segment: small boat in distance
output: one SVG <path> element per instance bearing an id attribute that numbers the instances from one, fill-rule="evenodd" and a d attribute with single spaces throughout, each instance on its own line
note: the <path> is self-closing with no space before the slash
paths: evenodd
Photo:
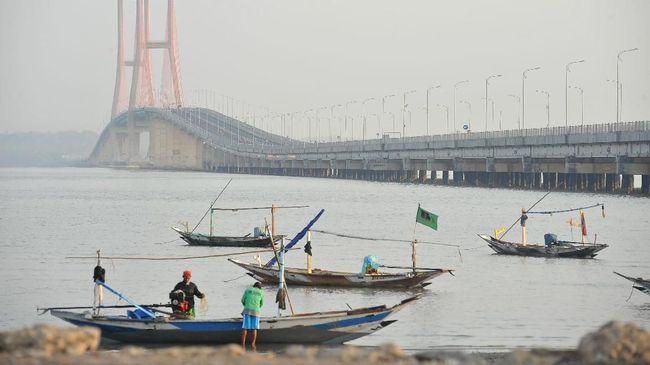
<path id="1" fill-rule="evenodd" d="M 271 247 L 271 237 L 264 235 L 252 236 L 248 235 L 244 236 L 220 236 L 206 235 L 188 232 L 176 227 L 171 228 L 178 233 L 182 240 L 193 246 L 208 246 L 231 247 Z M 284 236 L 277 236 L 275 242 L 276 242 Z"/>
<path id="2" fill-rule="evenodd" d="M 454 270 L 433 268 L 429 269 L 418 268 L 410 271 L 394 273 L 386 272 L 379 272 L 371 274 L 348 272 L 341 272 L 316 269 L 312 270 L 286 267 L 284 276 L 286 283 L 291 285 L 312 286 L 362 287 L 367 288 L 405 288 L 424 287 L 430 285 L 427 281 L 445 273 L 452 273 Z M 247 263 L 234 259 L 227 259 L 232 263 L 245 269 L 252 278 L 264 283 L 278 283 L 278 268 Z"/>
<path id="3" fill-rule="evenodd" d="M 598 252 L 608 247 L 608 244 L 602 244 L 592 243 L 586 241 L 587 231 L 584 212 L 583 210 L 600 206 L 602 210 L 602 216 L 605 217 L 604 208 L 604 204 L 596 204 L 591 206 L 561 210 L 545 211 L 532 211 L 531 209 L 545 197 L 549 194 L 548 193 L 528 210 L 521 209 L 521 216 L 507 229 L 503 229 L 504 233 L 499 238 L 499 232 L 496 230 L 494 236 L 486 234 L 477 234 L 480 238 L 487 242 L 488 246 L 498 254 L 540 257 L 579 258 L 592 258 L 596 256 Z M 567 223 L 581 228 L 582 241 L 578 242 L 562 240 L 558 240 L 555 234 L 548 233 L 544 235 L 544 244 L 532 243 L 527 242 L 526 233 L 526 222 L 528 219 L 528 214 L 549 214 L 547 215 L 574 211 L 579 211 L 581 223 L 577 224 L 571 220 Z M 501 239 L 518 221 L 522 229 L 522 239 L 520 243 L 506 241 Z"/>
<path id="4" fill-rule="evenodd" d="M 496 238 L 490 235 L 482 234 L 477 235 L 488 243 L 489 247 L 499 254 L 526 256 L 539 257 L 556 257 L 579 258 L 592 258 L 596 256 L 598 252 L 607 247 L 607 244 L 584 243 L 568 241 L 556 241 L 547 245 L 526 243 L 526 244 L 504 241 Z"/>
<path id="5" fill-rule="evenodd" d="M 633 288 L 638 290 L 648 295 L 650 295 L 650 280 L 646 279 L 640 277 L 636 278 L 624 275 L 617 272 L 613 273 L 628 280 L 632 282 L 633 282 Z"/>
<path id="6" fill-rule="evenodd" d="M 210 213 L 210 230 L 208 235 L 193 232 L 196 228 L 190 231 L 188 227 L 184 230 L 173 226 L 172 229 L 179 234 L 181 239 L 190 245 L 197 246 L 239 247 L 271 247 L 273 243 L 280 241 L 284 235 L 275 235 L 275 215 L 277 209 L 296 208 L 304 208 L 308 206 L 278 206 L 273 205 L 265 207 L 224 208 L 214 208 L 212 205 L 205 214 Z M 233 212 L 253 210 L 265 210 L 270 208 L 272 221 L 270 233 L 268 228 L 255 227 L 253 231 L 253 235 L 248 234 L 243 236 L 227 236 L 213 235 L 213 216 L 215 211 L 229 211 Z"/>

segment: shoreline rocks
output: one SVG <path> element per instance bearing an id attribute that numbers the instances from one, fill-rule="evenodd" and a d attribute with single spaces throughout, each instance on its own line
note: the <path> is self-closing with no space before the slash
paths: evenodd
<path id="1" fill-rule="evenodd" d="M 63 328 L 41 325 L 14 331 L 0 332 L 0 363 L 22 365 L 62 365 L 66 364 L 115 365 L 157 364 L 162 365 L 182 363 L 186 365 L 200 364 L 283 365 L 381 365 L 388 364 L 411 365 L 421 364 L 476 365 L 496 364 L 513 365 L 525 364 L 538 365 L 609 364 L 650 364 L 650 333 L 634 324 L 613 321 L 584 336 L 576 350 L 518 349 L 504 353 L 472 353 L 437 351 L 420 353 L 415 355 L 406 354 L 397 344 L 386 344 L 376 348 L 366 348 L 351 346 L 326 347 L 290 345 L 277 352 L 254 353 L 245 351 L 238 345 L 234 344 L 216 347 L 204 346 L 180 346 L 151 349 L 133 346 L 121 347 L 119 351 L 99 351 L 100 331 L 93 328 Z"/>

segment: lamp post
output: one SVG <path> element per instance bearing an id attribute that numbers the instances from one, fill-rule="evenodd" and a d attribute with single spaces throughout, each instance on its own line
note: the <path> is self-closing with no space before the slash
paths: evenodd
<path id="1" fill-rule="evenodd" d="M 345 104 L 345 128 L 347 129 L 348 111 L 348 107 L 351 103 L 352 104 L 359 102 L 356 100 L 352 100 L 354 101 L 350 101 Z M 351 139 L 353 139 L 353 128 L 351 128 L 352 130 Z M 353 117 L 352 120 L 353 121 L 354 121 Z"/>
<path id="2" fill-rule="evenodd" d="M 540 69 L 541 67 L 537 66 L 539 67 L 529 68 L 523 71 L 522 76 L 522 88 L 521 103 L 522 107 L 521 120 L 521 128 L 525 130 L 525 86 L 526 74 L 527 72 Z"/>
<path id="3" fill-rule="evenodd" d="M 429 94 L 430 90 L 436 89 L 440 87 L 440 85 L 436 85 L 438 86 L 435 86 L 427 88 L 426 93 L 426 134 L 429 135 Z"/>
<path id="4" fill-rule="evenodd" d="M 449 108 L 445 105 L 440 104 L 436 104 L 436 106 L 440 108 L 445 110 L 446 114 L 446 132 L 448 135 L 449 131 Z"/>
<path id="5" fill-rule="evenodd" d="M 568 88 L 575 89 L 579 91 L 580 92 L 581 104 L 581 125 L 584 125 L 584 99 L 583 97 L 584 91 L 582 88 L 575 86 L 568 86 Z"/>
<path id="6" fill-rule="evenodd" d="M 502 76 L 501 74 L 495 74 L 497 75 L 492 75 L 487 78 L 485 82 L 485 131 L 489 130 L 488 129 L 488 92 L 489 80 L 493 78 L 503 77 Z"/>
<path id="7" fill-rule="evenodd" d="M 304 114 L 308 120 L 308 139 L 309 143 L 312 143 L 312 137 L 311 133 L 312 129 L 312 118 L 308 113 L 314 112 L 312 111 L 315 109 L 311 109 L 304 112 Z"/>
<path id="8" fill-rule="evenodd" d="M 517 95 L 512 94 L 508 94 L 508 96 L 513 98 L 516 102 L 517 103 L 516 108 L 516 110 L 520 112 L 521 111 L 520 106 L 521 98 Z M 518 129 L 521 129 L 521 125 L 520 114 L 517 114 L 517 125 Z"/>
<path id="9" fill-rule="evenodd" d="M 472 111 L 471 104 L 469 101 L 465 100 L 461 100 L 460 103 L 464 103 L 464 104 L 468 105 L 469 112 L 468 125 L 468 131 L 471 131 L 471 119 Z"/>
<path id="10" fill-rule="evenodd" d="M 380 124 L 379 129 L 379 133 L 382 134 L 383 132 L 381 128 L 381 125 L 383 121 L 385 114 L 385 100 L 391 97 L 393 97 L 396 95 L 394 94 L 390 94 L 392 95 L 387 95 L 383 97 L 382 98 L 382 112 Z M 393 121 L 393 131 L 395 127 L 394 124 L 394 119 Z"/>
<path id="11" fill-rule="evenodd" d="M 547 101 L 546 105 L 547 123 L 547 128 L 549 128 L 550 124 L 550 95 L 548 91 L 537 89 L 536 92 L 539 93 L 546 95 Z"/>
<path id="12" fill-rule="evenodd" d="M 327 106 L 323 106 L 318 109 L 317 115 L 318 127 L 317 125 L 318 131 L 317 135 L 318 141 L 319 144 L 322 140 L 321 139 L 321 131 L 320 114 L 320 110 L 327 110 L 328 107 Z"/>
<path id="13" fill-rule="evenodd" d="M 570 71 L 570 66 L 573 64 L 581 63 L 585 62 L 584 58 L 583 60 L 569 62 L 566 66 L 565 69 L 565 127 L 568 126 L 568 78 L 568 74 Z"/>
<path id="14" fill-rule="evenodd" d="M 329 131 L 329 142 L 332 142 L 332 133 L 331 124 L 333 120 L 334 116 L 334 110 L 336 107 L 340 107 L 342 106 L 341 104 L 337 104 L 330 107 L 330 120 L 328 125 Z"/>
<path id="15" fill-rule="evenodd" d="M 403 121 L 402 130 L 402 137 L 405 137 L 405 125 L 406 127 L 405 119 L 406 109 L 408 105 L 407 102 L 407 95 L 411 93 L 413 93 L 417 90 L 410 90 L 408 91 L 403 93 L 403 112 L 402 114 L 403 118 L 402 123 Z"/>
<path id="16" fill-rule="evenodd" d="M 617 102 L 616 100 L 617 112 L 616 121 L 619 122 L 620 120 L 620 104 L 622 104 L 622 88 L 619 77 L 619 72 L 620 64 L 622 61 L 621 56 L 625 53 L 635 51 L 639 50 L 637 49 L 639 48 L 634 48 L 632 49 L 624 50 L 619 52 L 617 56 L 616 82 L 617 84 Z"/>
<path id="17" fill-rule="evenodd" d="M 365 140 L 366 121 L 365 106 L 365 104 L 369 101 L 373 101 L 376 99 L 373 97 L 366 99 L 362 102 L 362 116 L 363 120 L 362 135 L 363 140 Z"/>
<path id="18" fill-rule="evenodd" d="M 466 83 L 470 81 L 468 80 L 463 80 L 465 81 L 461 81 L 454 84 L 453 99 L 453 122 L 454 132 L 457 132 L 456 123 L 456 91 L 458 86 L 464 83 Z"/>

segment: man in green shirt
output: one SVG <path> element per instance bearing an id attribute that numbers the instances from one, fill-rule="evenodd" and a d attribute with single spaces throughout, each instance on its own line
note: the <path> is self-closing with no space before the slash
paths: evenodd
<path id="1" fill-rule="evenodd" d="M 242 347 L 246 349 L 246 339 L 248 330 L 252 330 L 252 336 L 251 349 L 256 352 L 256 346 L 257 330 L 259 329 L 260 321 L 260 312 L 263 305 L 263 293 L 260 282 L 256 282 L 253 286 L 246 289 L 241 299 L 241 302 L 244 307 L 242 313 L 243 317 L 242 328 Z"/>

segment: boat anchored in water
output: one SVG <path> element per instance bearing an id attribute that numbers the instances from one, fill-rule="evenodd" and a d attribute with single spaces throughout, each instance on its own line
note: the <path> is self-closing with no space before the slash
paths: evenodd
<path id="1" fill-rule="evenodd" d="M 584 210 L 597 207 L 601 207 L 602 216 L 605 217 L 604 208 L 604 204 L 599 203 L 591 206 L 561 210 L 545 211 L 532 211 L 532 208 L 549 194 L 548 193 L 527 210 L 522 209 L 521 215 L 505 232 L 500 235 L 496 230 L 494 236 L 486 234 L 477 234 L 480 238 L 487 242 L 488 246 L 498 254 L 540 257 L 588 258 L 592 258 L 596 256 L 598 252 L 608 247 L 608 245 L 596 243 L 595 238 L 593 243 L 586 241 L 587 231 Z M 582 238 L 581 242 L 558 240 L 556 235 L 549 233 L 544 235 L 545 244 L 529 243 L 526 236 L 526 224 L 529 214 L 550 214 L 579 211 L 581 223 L 576 223 L 570 220 L 569 224 L 580 228 Z M 511 242 L 501 239 L 518 221 L 522 229 L 522 242 Z"/>
<path id="2" fill-rule="evenodd" d="M 275 235 L 275 217 L 277 209 L 304 208 L 309 206 L 282 206 L 270 205 L 272 206 L 258 207 L 226 208 L 214 208 L 212 205 L 208 210 L 210 214 L 210 228 L 209 235 L 194 233 L 195 229 L 191 231 L 186 228 L 185 230 L 175 227 L 171 228 L 181 236 L 179 237 L 190 245 L 197 246 L 237 247 L 268 247 L 282 239 L 283 235 Z M 272 220 L 271 231 L 258 227 L 254 227 L 252 236 L 249 234 L 242 236 L 221 236 L 213 234 L 213 217 L 215 211 L 229 211 L 233 212 L 255 210 L 266 210 L 270 208 Z"/>
<path id="3" fill-rule="evenodd" d="M 312 258 L 311 231 L 307 231 L 307 242 L 304 247 L 307 258 L 307 268 L 284 268 L 284 278 L 287 284 L 306 286 L 346 287 L 371 288 L 394 288 L 405 289 L 417 287 L 424 287 L 430 284 L 429 281 L 445 273 L 453 274 L 453 269 L 431 268 L 416 267 L 416 252 L 417 240 L 408 241 L 404 240 L 389 240 L 400 242 L 410 242 L 412 249 L 412 267 L 380 265 L 374 256 L 370 255 L 364 258 L 364 264 L 361 272 L 346 272 L 326 270 L 312 268 Z M 272 259 L 264 265 L 257 263 L 248 263 L 235 259 L 227 259 L 232 263 L 245 269 L 251 277 L 262 282 L 272 284 L 278 283 L 278 268 L 273 266 L 276 258 Z M 418 207 L 416 222 L 430 227 L 437 230 L 437 216 Z M 379 240 L 366 237 L 360 237 L 315 230 L 317 232 L 349 238 L 365 240 Z M 399 269 L 408 269 L 408 271 L 394 272 L 379 271 L 378 268 Z M 298 241 L 292 240 L 286 247 L 291 248 Z M 423 243 L 428 243 L 459 247 L 456 245 L 428 242 Z M 423 213 L 426 219 L 420 218 Z"/>
<path id="4" fill-rule="evenodd" d="M 638 290 L 648 295 L 650 295 L 650 280 L 639 277 L 636 278 L 624 275 L 617 272 L 613 273 L 628 280 L 632 282 L 633 284 L 633 288 Z"/>

